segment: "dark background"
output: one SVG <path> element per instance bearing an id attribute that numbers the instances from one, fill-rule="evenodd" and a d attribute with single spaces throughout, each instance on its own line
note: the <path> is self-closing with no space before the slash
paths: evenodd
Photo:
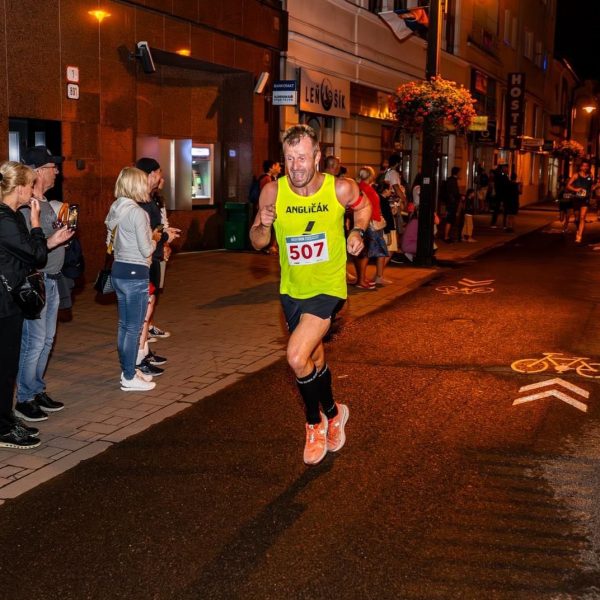
<path id="1" fill-rule="evenodd" d="M 558 0 L 557 7 L 556 43 L 555 50 L 557 57 L 567 59 L 577 74 L 582 79 L 595 79 L 600 80 L 600 55 L 598 51 L 600 47 L 598 39 L 600 35 L 600 2 L 596 0 L 579 0 L 575 2 L 571 0 Z"/>

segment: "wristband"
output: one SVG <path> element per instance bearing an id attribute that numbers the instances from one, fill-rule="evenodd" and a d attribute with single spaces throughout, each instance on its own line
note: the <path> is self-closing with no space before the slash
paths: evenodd
<path id="1" fill-rule="evenodd" d="M 365 230 L 361 228 L 355 227 L 350 230 L 350 233 L 354 232 L 358 232 L 362 239 L 363 237 L 364 239 L 365 231 Z"/>

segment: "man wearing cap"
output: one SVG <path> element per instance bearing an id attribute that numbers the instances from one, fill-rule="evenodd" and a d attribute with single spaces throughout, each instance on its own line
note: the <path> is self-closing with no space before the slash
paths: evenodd
<path id="1" fill-rule="evenodd" d="M 46 303 L 39 319 L 30 320 L 26 319 L 23 326 L 17 385 L 15 412 L 17 416 L 27 421 L 42 421 L 48 418 L 47 412 L 61 411 L 65 405 L 47 396 L 44 375 L 52 348 L 56 331 L 59 298 L 58 281 L 64 261 L 65 247 L 61 245 L 52 249 L 48 254 L 48 259 L 44 268 L 40 270 L 44 275 L 46 291 Z M 27 148 L 21 161 L 37 173 L 32 196 L 40 202 L 40 225 L 47 239 L 54 233 L 57 226 L 55 212 L 45 196 L 46 192 L 54 186 L 59 164 L 63 162 L 63 157 L 53 155 L 45 145 Z M 30 212 L 27 207 L 22 210 L 30 229 Z"/>

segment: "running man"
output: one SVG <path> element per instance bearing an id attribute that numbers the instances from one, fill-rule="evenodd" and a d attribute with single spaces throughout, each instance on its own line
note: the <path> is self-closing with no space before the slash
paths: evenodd
<path id="1" fill-rule="evenodd" d="M 589 159 L 582 159 L 580 166 L 579 171 L 573 175 L 567 183 L 566 190 L 575 194 L 573 198 L 573 206 L 576 218 L 577 227 L 575 241 L 577 243 L 581 243 L 586 221 L 586 217 L 590 202 L 592 191 L 598 187 L 594 182 L 590 172 L 591 168 L 591 164 Z"/>
<path id="2" fill-rule="evenodd" d="M 280 298 L 290 334 L 287 350 L 288 363 L 295 373 L 298 387 L 306 408 L 306 441 L 304 451 L 304 463 L 312 465 L 319 463 L 327 453 L 339 451 L 345 443 L 345 427 L 349 414 L 348 406 L 334 401 L 331 374 L 325 361 L 323 338 L 329 329 L 332 317 L 342 306 L 347 296 L 346 273 L 346 252 L 357 256 L 363 248 L 363 237 L 371 216 L 370 204 L 364 200 L 355 181 L 317 172 L 321 155 L 317 137 L 313 129 L 305 125 L 294 125 L 286 131 L 282 139 L 286 176 L 265 185 L 259 198 L 259 210 L 250 231 L 250 239 L 255 249 L 260 250 L 269 243 L 271 225 L 273 225 L 280 250 Z M 354 226 L 346 240 L 344 234 L 344 215 L 347 208 L 354 210 Z"/>

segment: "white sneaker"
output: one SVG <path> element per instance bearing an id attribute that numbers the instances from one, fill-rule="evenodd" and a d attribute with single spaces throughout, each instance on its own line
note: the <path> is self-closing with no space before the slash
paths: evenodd
<path id="1" fill-rule="evenodd" d="M 122 375 L 120 380 L 121 386 L 121 391 L 149 391 L 153 389 L 156 385 L 156 383 L 152 381 L 146 381 L 142 379 L 136 374 L 132 379 L 128 380 Z"/>
<path id="2" fill-rule="evenodd" d="M 151 374 L 147 374 L 143 373 L 140 369 L 136 369 L 136 376 L 143 380 L 144 381 L 149 382 L 153 380 L 153 376 Z"/>

